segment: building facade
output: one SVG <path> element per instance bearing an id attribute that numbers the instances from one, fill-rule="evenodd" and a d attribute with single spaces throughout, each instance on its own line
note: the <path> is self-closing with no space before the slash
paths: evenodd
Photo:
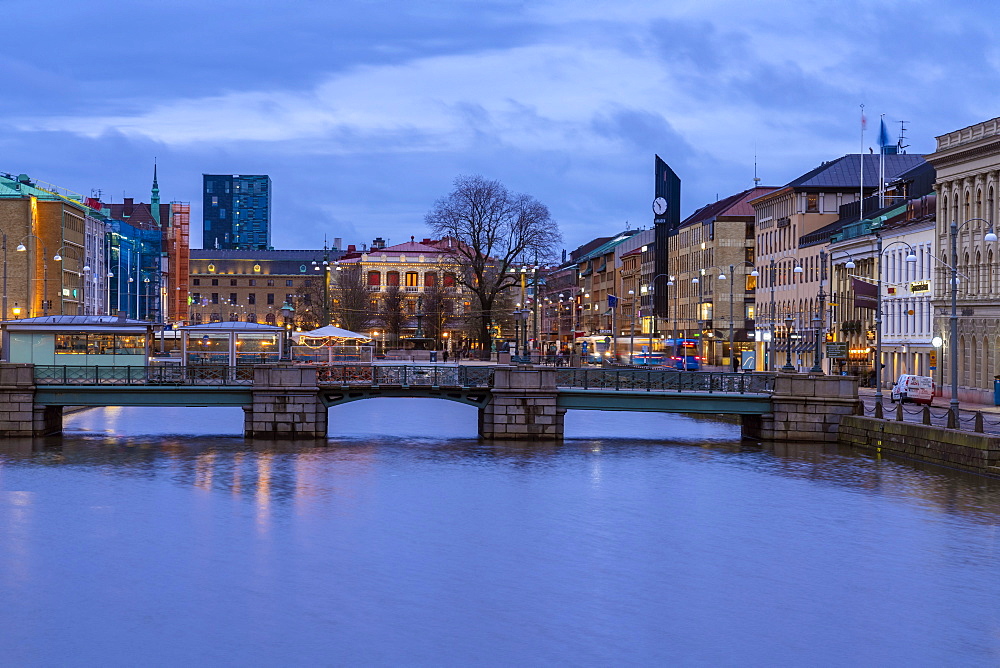
<path id="1" fill-rule="evenodd" d="M 943 339 L 941 385 L 946 396 L 950 396 L 950 376 L 953 363 L 958 369 L 959 400 L 991 401 L 994 376 L 1000 372 L 1000 362 L 997 351 L 1000 344 L 1000 303 L 996 297 L 1000 289 L 997 262 L 998 244 L 984 241 L 984 237 L 1000 218 L 1000 117 L 936 137 L 936 151 L 926 157 L 937 170 L 935 185 L 937 210 L 934 246 L 938 259 L 934 279 L 935 333 Z M 950 333 L 951 301 L 951 268 L 953 263 L 958 273 L 957 291 L 958 341 L 952 341 Z M 953 258 L 951 229 L 958 228 L 954 239 L 958 258 Z"/>
<path id="2" fill-rule="evenodd" d="M 272 187 L 271 180 L 268 175 L 203 174 L 203 247 L 207 249 L 236 250 L 271 250 L 271 201 Z"/>

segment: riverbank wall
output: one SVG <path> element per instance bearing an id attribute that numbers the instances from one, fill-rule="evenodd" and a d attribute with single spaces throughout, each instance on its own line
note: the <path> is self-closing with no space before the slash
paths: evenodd
<path id="1" fill-rule="evenodd" d="M 903 457 L 973 472 L 1000 475 L 1000 436 L 963 431 L 928 425 L 865 417 L 856 415 L 842 417 L 837 435 L 841 443 L 867 450 L 895 454 Z"/>

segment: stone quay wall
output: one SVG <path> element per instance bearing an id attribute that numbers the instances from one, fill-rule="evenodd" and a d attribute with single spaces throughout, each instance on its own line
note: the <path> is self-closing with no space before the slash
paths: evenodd
<path id="1" fill-rule="evenodd" d="M 244 407 L 244 435 L 248 438 L 287 439 L 326 439 L 328 423 L 328 412 L 319 395 L 316 367 L 287 365 L 254 367 L 253 404 Z"/>
<path id="2" fill-rule="evenodd" d="M 858 416 L 849 416 L 842 419 L 839 434 L 839 442 L 867 450 L 890 453 L 912 459 L 980 473 L 991 473 L 1000 475 L 1000 436 L 949 429 L 943 427 Z"/>
<path id="3" fill-rule="evenodd" d="M 33 364 L 15 364 L 5 363 L 0 366 L 0 437 L 30 436 L 43 436 L 60 433 L 62 429 L 62 406 L 36 406 L 34 402 L 35 392 Z"/>

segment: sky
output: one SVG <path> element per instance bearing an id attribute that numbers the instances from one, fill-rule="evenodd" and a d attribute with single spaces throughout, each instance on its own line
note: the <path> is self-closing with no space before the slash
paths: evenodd
<path id="1" fill-rule="evenodd" d="M 903 120 L 910 154 L 933 152 L 935 137 L 1000 115 L 1000 25 L 991 2 L 888 1 L 734 2 L 721 0 L 603 1 L 412 0 L 296 0 L 282 4 L 236 1 L 50 0 L 42 10 L 9 0 L 0 0 L 0 13 L 13 20 L 0 46 L 4 75 L 0 91 L 0 172 L 20 173 L 87 195 L 99 189 L 105 201 L 147 200 L 155 158 L 162 200 L 192 202 L 192 247 L 201 246 L 201 174 L 269 174 L 273 180 L 272 241 L 275 248 L 318 248 L 337 237 L 359 246 L 381 236 L 392 244 L 430 236 L 423 218 L 459 175 L 480 175 L 546 203 L 568 251 L 596 237 L 652 225 L 654 155 L 659 154 L 682 179 L 682 214 L 752 186 L 755 171 L 765 185 L 781 185 L 827 160 L 877 144 L 878 120 L 884 113 L 894 139 Z M 861 104 L 869 125 L 862 144 Z"/>

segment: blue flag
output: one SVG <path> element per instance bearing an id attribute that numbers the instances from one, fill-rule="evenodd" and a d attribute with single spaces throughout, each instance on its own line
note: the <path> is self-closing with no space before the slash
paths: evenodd
<path id="1" fill-rule="evenodd" d="M 618 297 L 612 295 L 608 295 L 607 300 L 608 298 L 608 306 L 613 309 L 617 307 Z"/>
<path id="2" fill-rule="evenodd" d="M 879 132 L 878 143 L 880 147 L 880 152 L 884 154 L 892 154 L 897 152 L 897 145 L 890 137 L 884 118 L 880 122 L 880 130 Z"/>

